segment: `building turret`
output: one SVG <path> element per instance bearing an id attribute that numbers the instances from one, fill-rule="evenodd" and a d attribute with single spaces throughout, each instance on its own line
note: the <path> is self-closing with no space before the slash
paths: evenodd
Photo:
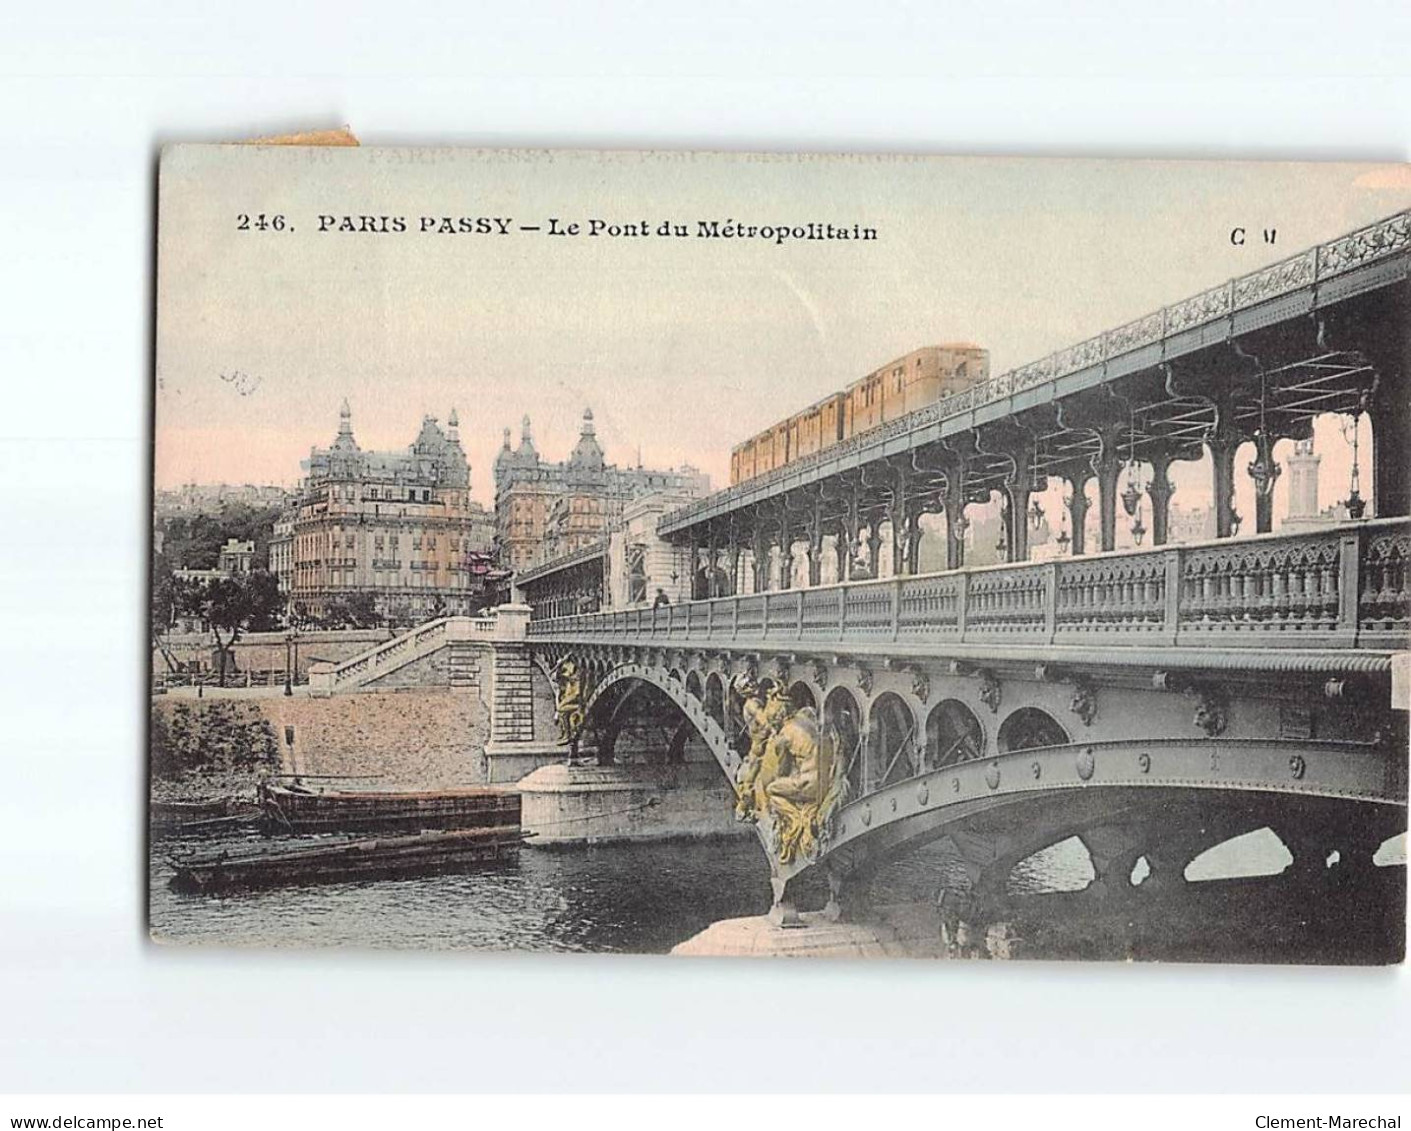
<path id="1" fill-rule="evenodd" d="M 537 457 L 537 452 L 535 448 L 532 436 L 530 417 L 526 413 L 522 419 L 519 454 Z"/>
<path id="2" fill-rule="evenodd" d="M 572 453 L 569 460 L 570 467 L 585 471 L 601 471 L 605 465 L 604 453 L 596 438 L 594 420 L 591 408 L 586 408 L 583 415 L 579 440 Z"/>
<path id="3" fill-rule="evenodd" d="M 338 434 L 332 447 L 334 451 L 345 452 L 355 452 L 359 450 L 353 435 L 351 423 L 351 410 L 349 402 L 345 397 L 340 407 Z"/>

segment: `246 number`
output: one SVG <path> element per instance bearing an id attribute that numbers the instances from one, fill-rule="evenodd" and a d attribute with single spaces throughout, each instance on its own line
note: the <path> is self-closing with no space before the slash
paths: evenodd
<path id="1" fill-rule="evenodd" d="M 276 231 L 293 231 L 292 226 L 287 225 L 285 216 L 281 214 L 269 215 L 262 213 L 254 216 L 243 214 L 237 215 L 237 230 L 242 231 L 256 230 L 261 231 L 271 230 Z"/>

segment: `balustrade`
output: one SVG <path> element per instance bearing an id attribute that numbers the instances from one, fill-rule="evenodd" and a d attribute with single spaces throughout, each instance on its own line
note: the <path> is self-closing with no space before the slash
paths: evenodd
<path id="1" fill-rule="evenodd" d="M 1179 551 L 1168 550 L 1158 554 L 1136 558 L 1094 559 L 1064 563 L 1058 572 L 1055 620 L 1057 630 L 1064 633 L 1149 631 L 1164 626 L 1167 564 Z"/>
<path id="2" fill-rule="evenodd" d="M 1157 548 L 1088 558 L 958 571 L 716 599 L 660 608 L 531 621 L 529 636 L 572 640 L 610 636 L 634 639 L 859 641 L 864 640 L 1093 644 L 1300 646 L 1405 649 L 1411 626 L 1411 591 L 1406 560 L 1411 556 L 1411 520 L 1398 518 L 1363 522 L 1316 532 Z"/>
<path id="3" fill-rule="evenodd" d="M 1046 571 L 1041 566 L 1027 566 L 972 574 L 968 590 L 966 632 L 1016 634 L 1041 632 L 1045 624 L 1048 599 Z"/>
<path id="4" fill-rule="evenodd" d="M 437 649 L 448 639 L 453 637 L 451 625 L 467 625 L 466 635 L 490 638 L 494 635 L 494 619 L 489 617 L 476 618 L 444 618 L 430 622 L 392 639 L 363 654 L 320 673 L 321 679 L 329 688 L 354 687 L 366 682 L 417 657 Z"/>

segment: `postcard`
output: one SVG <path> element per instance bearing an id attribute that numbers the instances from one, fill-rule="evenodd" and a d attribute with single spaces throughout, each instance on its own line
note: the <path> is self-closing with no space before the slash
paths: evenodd
<path id="1" fill-rule="evenodd" d="M 731 153 L 526 151 L 194 144 L 168 146 L 159 165 L 151 622 L 149 926 L 161 943 L 800 957 L 1051 959 L 1380 964 L 1404 960 L 1411 596 L 1411 166 Z"/>

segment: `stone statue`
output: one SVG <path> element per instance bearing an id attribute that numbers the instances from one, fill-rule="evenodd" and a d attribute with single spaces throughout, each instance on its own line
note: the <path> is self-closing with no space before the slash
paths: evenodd
<path id="1" fill-rule="evenodd" d="M 566 657 L 555 667 L 554 678 L 556 693 L 555 713 L 559 732 L 559 743 L 576 748 L 577 740 L 584 722 L 584 692 L 583 679 L 577 662 L 571 657 Z"/>

